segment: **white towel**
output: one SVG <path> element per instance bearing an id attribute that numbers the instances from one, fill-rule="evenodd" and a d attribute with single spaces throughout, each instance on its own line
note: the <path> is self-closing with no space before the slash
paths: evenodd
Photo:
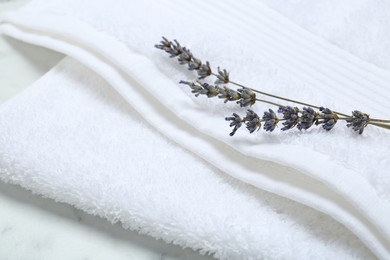
<path id="1" fill-rule="evenodd" d="M 346 112 L 356 109 L 365 109 L 375 117 L 386 117 L 389 74 L 344 52 L 304 31 L 261 4 L 248 2 L 244 7 L 233 2 L 218 4 L 144 1 L 137 3 L 99 1 L 99 6 L 87 2 L 54 1 L 48 6 L 42 1 L 34 1 L 22 11 L 3 17 L 2 32 L 19 39 L 58 50 L 80 61 L 103 77 L 122 97 L 110 102 L 105 98 L 112 90 L 81 66 L 71 60 L 66 61 L 30 90 L 2 107 L 0 115 L 1 146 L 0 173 L 1 179 L 19 184 L 34 191 L 71 204 L 114 221 L 120 220 L 127 226 L 181 245 L 210 252 L 221 258 L 286 258 L 292 255 L 301 258 L 328 256 L 368 257 L 364 249 L 356 251 L 356 242 L 348 232 L 343 236 L 335 233 L 338 228 L 332 221 L 313 218 L 307 225 L 322 230 L 330 227 L 332 250 L 325 250 L 330 242 L 320 236 L 308 236 L 309 230 L 296 226 L 296 219 L 282 209 L 291 207 L 304 220 L 316 212 L 299 205 L 246 186 L 210 169 L 197 159 L 177 148 L 155 133 L 136 126 L 143 119 L 164 135 L 231 176 L 254 186 L 299 202 L 326 213 L 346 226 L 380 258 L 390 257 L 390 235 L 389 178 L 386 173 L 390 163 L 387 157 L 389 134 L 379 129 L 370 128 L 361 136 L 357 136 L 344 126 L 339 126 L 328 134 L 316 128 L 307 132 L 259 133 L 254 136 L 239 131 L 234 138 L 229 137 L 225 116 L 239 109 L 234 105 L 226 106 L 217 101 L 193 98 L 187 89 L 177 85 L 178 81 L 192 76 L 152 47 L 161 34 L 178 38 L 201 57 L 230 70 L 232 78 L 253 87 L 313 102 Z M 126 101 L 140 114 L 134 119 L 129 111 L 114 105 Z M 268 197 L 266 207 L 259 207 L 255 199 Z M 254 105 L 254 110 L 266 110 L 265 105 Z M 200 171 L 209 177 L 199 178 Z M 236 184 L 241 188 L 234 193 Z M 103 10 L 106 15 L 100 19 Z"/>

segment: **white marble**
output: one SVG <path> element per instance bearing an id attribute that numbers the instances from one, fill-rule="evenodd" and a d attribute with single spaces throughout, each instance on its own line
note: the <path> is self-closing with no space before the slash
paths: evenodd
<path id="1" fill-rule="evenodd" d="M 50 199 L 43 198 L 17 186 L 0 182 L 0 259 L 19 259 L 44 260 L 54 259 L 59 260 L 78 259 L 82 260 L 117 259 L 181 259 L 185 260 L 196 259 L 213 259 L 208 256 L 202 256 L 189 249 L 184 250 L 180 248 L 122 228 L 120 224 L 113 225 L 104 219 L 89 215 L 66 204 L 54 202 Z"/>
<path id="2" fill-rule="evenodd" d="M 0 182 L 0 260 L 7 259 L 20 259 L 39 260 L 54 259 L 58 260 L 79 259 L 137 259 L 181 259 L 185 260 L 196 259 L 214 259 L 210 256 L 203 256 L 189 249 L 184 250 L 177 246 L 167 244 L 149 237 L 122 228 L 120 224 L 113 225 L 104 219 L 89 215 L 66 204 L 55 202 L 51 199 L 43 198 L 17 186 Z M 0 104 L 14 96 L 40 77 L 59 61 L 63 55 L 38 47 L 22 43 L 6 37 L 0 37 Z M 8 1 L 0 0 L 0 12 L 11 9 L 17 8 L 28 0 L 14 0 Z"/>

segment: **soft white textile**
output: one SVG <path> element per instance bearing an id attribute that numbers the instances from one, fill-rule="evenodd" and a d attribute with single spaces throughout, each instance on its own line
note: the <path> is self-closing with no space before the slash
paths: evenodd
<path id="1" fill-rule="evenodd" d="M 287 258 L 292 255 L 298 258 L 327 257 L 367 257 L 367 253 L 349 233 L 335 234 L 339 226 L 327 218 L 311 218 L 315 222 L 297 227 L 296 219 L 289 214 L 281 216 L 280 201 L 306 221 L 315 211 L 255 189 L 259 188 L 294 200 L 326 213 L 346 226 L 380 258 L 390 258 L 390 205 L 390 178 L 386 171 L 390 165 L 388 158 L 390 135 L 381 129 L 368 128 L 363 136 L 357 136 L 344 126 L 338 126 L 330 134 L 314 128 L 307 132 L 261 133 L 252 136 L 243 131 L 230 138 L 224 117 L 237 109 L 235 105 L 225 106 L 218 100 L 194 99 L 188 90 L 177 85 L 178 80 L 195 77 L 152 47 L 161 35 L 177 37 L 199 56 L 230 70 L 232 79 L 262 89 L 321 104 L 342 111 L 362 109 L 376 117 L 386 117 L 389 74 L 309 34 L 261 4 L 249 2 L 245 6 L 234 3 L 198 3 L 144 1 L 138 3 L 99 1 L 99 5 L 93 5 L 88 1 L 54 1 L 48 6 L 42 1 L 35 1 L 24 10 L 3 17 L 2 31 L 16 38 L 58 50 L 80 61 L 99 74 L 112 86 L 112 90 L 72 60 L 67 61 L 22 96 L 10 102 L 1 109 L 0 120 L 1 146 L 0 177 L 52 198 L 72 204 L 94 214 L 98 214 L 114 221 L 121 220 L 124 225 L 179 244 L 215 253 L 219 258 Z M 224 172 L 217 173 L 188 153 L 172 149 L 179 149 L 151 131 L 135 127 L 140 120 L 145 120 L 164 135 Z M 117 112 L 119 99 L 107 104 L 104 95 L 114 90 L 141 115 L 131 121 L 130 112 Z M 330 241 L 320 236 L 310 236 L 307 228 L 314 226 L 331 237 Z M 262 208 L 252 203 L 248 197 L 268 201 Z M 223 175 L 228 174 L 255 187 L 250 187 Z M 259 112 L 268 108 L 262 104 L 252 107 Z M 96 86 L 96 90 L 90 91 L 91 80 Z M 189 165 L 202 168 L 190 169 Z M 179 175 L 184 183 L 177 181 Z M 187 208 L 186 214 L 179 211 Z"/>
<path id="2" fill-rule="evenodd" d="M 330 0 L 322 1 L 300 0 L 289 1 L 279 0 L 260 0 L 312 33 L 320 36 L 330 42 L 355 55 L 364 60 L 372 63 L 387 70 L 390 70 L 390 53 L 389 49 L 390 43 L 390 2 L 386 0 Z"/>
<path id="3" fill-rule="evenodd" d="M 318 258 L 374 258 L 356 237 L 344 227 L 327 216 L 309 208 L 243 183 L 212 167 L 192 154 L 169 141 L 146 124 L 139 114 L 135 111 L 99 77 L 74 60 L 68 58 L 23 93 L 2 107 L 1 112 L 2 145 L 1 176 L 2 180 L 19 184 L 35 192 L 62 202 L 69 203 L 89 213 L 99 215 L 113 222 L 121 221 L 124 226 L 183 246 L 199 249 L 203 252 L 216 252 L 215 256 L 222 259 L 257 259 L 261 258 L 284 259 L 292 257 L 301 259 Z"/>

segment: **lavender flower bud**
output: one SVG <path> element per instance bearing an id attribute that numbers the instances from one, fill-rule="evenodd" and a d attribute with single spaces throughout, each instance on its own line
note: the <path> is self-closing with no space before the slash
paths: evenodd
<path id="1" fill-rule="evenodd" d="M 197 72 L 198 72 L 198 77 L 199 75 L 198 79 L 203 79 L 211 75 L 212 71 L 211 70 L 210 65 L 208 61 L 206 61 L 206 64 L 202 64 Z"/>
<path id="2" fill-rule="evenodd" d="M 368 125 L 369 119 L 369 115 L 356 110 L 352 112 L 352 119 L 350 119 L 346 120 L 347 124 L 348 122 L 347 127 L 353 127 L 351 128 L 355 131 L 359 131 L 359 134 L 362 134 L 364 130 L 364 128 Z"/>
<path id="3" fill-rule="evenodd" d="M 199 85 L 192 82 L 185 81 L 181 81 L 178 83 L 183 84 L 190 86 L 192 90 L 192 93 L 195 93 L 196 98 L 197 97 L 200 95 L 207 95 L 207 97 L 214 97 L 218 95 L 219 91 L 218 87 L 213 86 L 206 83 L 202 83 L 198 82 L 199 84 Z"/>
<path id="4" fill-rule="evenodd" d="M 171 46 L 172 42 L 167 39 L 168 38 L 162 37 L 163 39 L 164 40 L 160 41 L 160 44 L 156 44 L 155 47 L 164 51 L 168 53 L 171 51 Z"/>
<path id="5" fill-rule="evenodd" d="M 215 82 L 215 84 L 219 85 L 220 84 L 225 84 L 229 83 L 229 74 L 226 70 L 225 68 L 222 72 L 218 66 L 218 75 L 216 75 L 217 79 Z"/>
<path id="6" fill-rule="evenodd" d="M 245 121 L 246 127 L 249 131 L 251 133 L 253 133 L 256 129 L 259 130 L 261 126 L 261 121 L 258 115 L 253 111 L 249 109 L 247 111 L 246 117 L 242 120 Z"/>
<path id="7" fill-rule="evenodd" d="M 329 109 L 327 108 L 321 107 L 318 109 L 322 112 L 319 115 L 319 119 L 321 119 L 322 120 L 318 120 L 316 124 L 322 124 L 323 129 L 327 130 L 325 131 L 330 131 L 335 125 L 337 123 L 338 117 L 336 113 Z"/>
<path id="8" fill-rule="evenodd" d="M 181 65 L 190 63 L 192 60 L 192 54 L 189 50 L 184 47 L 182 49 L 182 53 L 180 54 L 178 58 L 179 64 L 181 64 Z"/>
<path id="9" fill-rule="evenodd" d="M 304 107 L 302 113 L 300 120 L 301 121 L 297 124 L 297 128 L 300 130 L 304 129 L 305 130 L 309 129 L 318 119 L 318 113 L 314 111 L 314 109 L 310 107 Z"/>
<path id="10" fill-rule="evenodd" d="M 197 97 L 201 94 L 201 92 L 203 89 L 203 87 L 196 84 L 192 82 L 184 81 L 180 81 L 179 84 L 184 84 L 190 86 L 190 87 L 192 90 L 191 92 L 195 94 L 196 98 Z"/>
<path id="11" fill-rule="evenodd" d="M 279 107 L 278 112 L 283 114 L 283 118 L 285 121 L 284 120 L 283 125 L 284 127 L 280 130 L 284 131 L 288 130 L 294 127 L 299 122 L 299 118 L 298 114 L 299 110 L 297 107 L 294 108 L 290 106 L 285 106 L 287 107 Z"/>
<path id="12" fill-rule="evenodd" d="M 241 94 L 241 98 L 238 102 L 237 100 L 237 104 L 240 104 L 241 107 L 244 107 L 253 105 L 256 101 L 256 93 L 251 90 L 247 88 L 236 89 Z"/>
<path id="13" fill-rule="evenodd" d="M 210 99 L 210 97 L 214 97 L 218 95 L 219 91 L 218 93 L 219 89 L 218 88 L 214 86 L 207 83 L 202 83 L 204 84 L 201 84 L 203 88 L 202 93 L 200 94 L 204 94 L 207 95 Z"/>
<path id="14" fill-rule="evenodd" d="M 188 64 L 188 69 L 191 70 L 196 70 L 200 69 L 200 68 L 202 64 L 202 62 L 198 59 L 193 56 L 192 57 L 192 62 L 191 60 Z"/>
<path id="15" fill-rule="evenodd" d="M 269 111 L 264 112 L 263 118 L 262 118 L 265 123 L 264 124 L 263 128 L 264 130 L 272 132 L 275 128 L 279 121 L 279 119 L 276 114 L 272 109 L 269 109 Z"/>
<path id="16" fill-rule="evenodd" d="M 226 117 L 225 120 L 227 121 L 231 121 L 230 126 L 231 127 L 235 126 L 234 127 L 233 130 L 230 134 L 230 136 L 233 136 L 237 130 L 241 127 L 243 121 L 239 115 L 235 113 L 234 112 L 232 117 Z"/>
<path id="17" fill-rule="evenodd" d="M 223 88 L 219 87 L 219 96 L 217 97 L 225 99 L 224 102 L 225 103 L 229 101 L 233 101 L 241 99 L 241 95 L 240 93 L 225 86 Z"/>
<path id="18" fill-rule="evenodd" d="M 171 43 L 171 49 L 167 52 L 169 53 L 171 58 L 174 57 L 178 56 L 183 53 L 183 49 L 177 40 L 174 40 L 174 43 Z"/>

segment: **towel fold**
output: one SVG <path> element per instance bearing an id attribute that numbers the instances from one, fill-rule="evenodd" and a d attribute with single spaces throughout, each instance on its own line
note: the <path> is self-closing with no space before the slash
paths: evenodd
<path id="1" fill-rule="evenodd" d="M 390 164 L 387 157 L 390 147 L 382 145 L 390 141 L 390 135 L 379 129 L 367 129 L 363 136 L 357 136 L 345 127 L 338 126 L 330 133 L 315 129 L 305 132 L 259 133 L 254 136 L 239 132 L 232 138 L 227 135 L 228 131 L 224 117 L 240 109 L 233 105 L 223 105 L 217 100 L 197 99 L 176 82 L 193 76 L 152 47 L 161 34 L 180 38 L 195 54 L 229 70 L 234 80 L 271 92 L 313 102 L 345 112 L 363 108 L 374 117 L 385 117 L 387 106 L 389 74 L 345 52 L 306 32 L 263 5 L 250 2 L 242 6 L 232 1 L 223 4 L 199 2 L 195 3 L 143 1 L 139 3 L 99 1 L 99 5 L 73 1 L 52 1 L 49 6 L 38 0 L 22 10 L 2 17 L 1 31 L 15 38 L 57 50 L 73 58 L 69 58 L 26 92 L 0 108 L 0 178 L 23 186 L 33 191 L 70 204 L 113 221 L 121 221 L 125 226 L 178 244 L 213 253 L 219 258 L 286 258 L 292 255 L 300 258 L 345 256 L 367 258 L 369 254 L 350 233 L 324 215 L 294 202 L 299 202 L 327 214 L 344 225 L 379 257 L 390 258 L 390 188 L 390 177 L 385 173 Z M 144 124 L 146 122 L 177 144 L 171 143 Z M 252 109 L 261 111 L 268 108 L 257 104 Z M 94 71 L 107 81 L 110 87 L 89 70 Z M 277 194 L 292 200 L 283 199 L 270 193 Z M 314 236 L 308 227 L 316 229 Z M 100 19 L 103 9 L 107 15 Z M 73 60 L 83 63 L 88 69 Z"/>

